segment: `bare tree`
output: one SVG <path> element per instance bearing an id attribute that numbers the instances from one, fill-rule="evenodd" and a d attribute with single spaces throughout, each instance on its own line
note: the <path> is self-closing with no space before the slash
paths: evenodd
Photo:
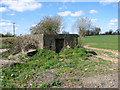
<path id="1" fill-rule="evenodd" d="M 85 38 L 85 36 L 89 31 L 91 27 L 91 20 L 86 17 L 81 17 L 83 18 L 78 18 L 75 23 L 74 25 L 74 29 L 77 29 L 78 32 L 80 37 L 79 40 L 79 45 L 78 43 L 79 47 L 81 47 L 83 46 L 83 41 L 82 43 L 83 39 L 84 36 Z M 88 31 L 88 32 L 87 33 L 87 31 Z"/>
<path id="2" fill-rule="evenodd" d="M 95 27 L 95 35 L 99 35 L 99 34 L 101 30 L 99 27 Z"/>
<path id="3" fill-rule="evenodd" d="M 91 20 L 86 17 L 81 17 L 83 18 L 78 18 L 75 23 L 74 25 L 74 29 L 77 29 L 78 32 L 80 37 L 79 40 L 79 47 L 82 47 L 83 46 L 83 42 L 81 41 L 83 41 L 83 37 L 85 37 L 85 36 L 89 31 L 91 27 Z M 87 31 L 88 31 L 88 32 L 87 33 Z"/>
<path id="4" fill-rule="evenodd" d="M 108 35 L 112 35 L 113 31 L 111 28 L 108 33 L 110 34 Z"/>
<path id="5" fill-rule="evenodd" d="M 119 36 L 120 34 L 120 30 L 119 27 L 116 31 Z"/>
<path id="6" fill-rule="evenodd" d="M 42 19 L 44 20 L 42 20 L 35 26 L 30 28 L 31 33 L 34 34 L 58 34 L 63 27 L 61 26 L 63 26 L 62 23 L 62 17 L 58 16 L 52 16 L 54 17 L 46 16 Z"/>
<path id="7" fill-rule="evenodd" d="M 86 33 L 87 30 L 90 30 L 91 24 L 91 20 L 86 17 L 81 17 L 83 18 L 78 18 L 75 23 L 75 28 L 78 30 L 79 34 L 80 37 L 84 37 Z"/>

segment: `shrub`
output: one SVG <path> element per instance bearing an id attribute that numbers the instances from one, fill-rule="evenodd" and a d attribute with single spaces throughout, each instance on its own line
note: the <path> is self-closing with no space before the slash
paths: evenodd
<path id="1" fill-rule="evenodd" d="M 66 49 L 62 50 L 59 54 L 61 55 L 65 55 L 65 58 L 68 59 L 73 59 L 77 58 L 88 59 L 88 56 L 90 55 L 87 54 L 85 49 L 84 48 L 80 48 L 76 47 L 74 49 L 70 48 L 71 49 Z"/>
<path id="2" fill-rule="evenodd" d="M 45 60 L 55 59 L 57 57 L 57 53 L 55 53 L 55 51 L 48 50 L 44 49 L 37 49 L 37 53 L 33 56 L 32 55 L 31 60 L 36 60 L 47 59 Z M 55 56 L 56 56 L 56 57 L 55 58 Z"/>
<path id="3" fill-rule="evenodd" d="M 22 47 L 22 42 L 23 42 L 22 38 L 18 37 L 17 36 L 14 40 L 14 41 L 9 51 L 10 51 L 11 55 L 12 53 L 13 55 L 18 53 L 22 51 L 21 49 Z"/>
<path id="4" fill-rule="evenodd" d="M 17 54 L 23 51 L 24 52 L 29 50 L 30 49 L 34 49 L 38 48 L 38 41 L 35 40 L 31 38 L 17 37 L 16 37 L 11 45 L 11 47 L 9 51 L 10 51 L 10 53 L 14 55 L 15 54 Z"/>
<path id="5" fill-rule="evenodd" d="M 9 38 L 2 38 L 2 45 L 1 49 L 2 47 L 5 48 L 11 48 L 11 47 L 14 42 L 15 38 L 11 38 L 13 37 Z"/>
<path id="6" fill-rule="evenodd" d="M 8 51 L 3 52 L 1 53 L 3 58 L 8 58 L 8 57 L 10 54 L 10 52 Z"/>

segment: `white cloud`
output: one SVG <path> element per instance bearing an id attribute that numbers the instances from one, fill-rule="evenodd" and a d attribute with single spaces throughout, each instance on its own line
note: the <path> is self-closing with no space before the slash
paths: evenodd
<path id="1" fill-rule="evenodd" d="M 69 16 L 67 15 L 74 16 L 80 16 L 84 14 L 82 10 L 81 10 L 79 11 L 78 11 L 74 13 L 73 13 L 70 11 L 66 11 L 57 13 L 58 15 L 63 16 Z"/>
<path id="2" fill-rule="evenodd" d="M 34 1 L 36 0 L 1 0 L 0 3 L 4 5 L 8 6 L 9 9 L 14 10 L 20 12 L 22 12 L 28 10 L 34 10 L 38 8 L 41 8 L 42 6 L 42 4 L 37 2 Z"/>
<path id="3" fill-rule="evenodd" d="M 60 10 L 64 8 L 60 7 L 58 9 Z"/>
<path id="4" fill-rule="evenodd" d="M 2 27 L 1 29 L 0 27 L 1 30 L 0 31 L 3 33 L 10 31 L 12 31 L 12 27 Z"/>
<path id="5" fill-rule="evenodd" d="M 12 22 L 10 20 L 0 19 L 0 21 L 8 22 Z"/>
<path id="6" fill-rule="evenodd" d="M 13 34 L 13 30 L 12 26 L 9 26 L 5 27 L 1 27 L 0 30 L 1 33 L 6 34 L 8 32 L 9 32 Z M 14 28 L 16 29 L 14 30 L 19 31 L 17 29 L 19 28 L 17 27 Z"/>
<path id="7" fill-rule="evenodd" d="M 11 14 L 6 14 L 12 16 L 16 14 L 14 13 L 9 13 Z"/>
<path id="8" fill-rule="evenodd" d="M 108 24 L 108 29 L 116 30 L 118 27 L 117 26 L 118 22 L 117 24 L 118 20 L 119 19 L 115 18 L 113 20 L 112 18 Z"/>
<path id="9" fill-rule="evenodd" d="M 96 17 L 95 19 L 91 19 L 91 22 L 96 22 L 97 21 Z"/>
<path id="10" fill-rule="evenodd" d="M 51 17 L 54 15 L 50 14 L 48 15 Z"/>
<path id="11" fill-rule="evenodd" d="M 33 24 L 32 27 L 36 26 L 38 24 Z"/>
<path id="12" fill-rule="evenodd" d="M 64 2 L 68 2 L 70 0 L 61 0 Z"/>
<path id="13" fill-rule="evenodd" d="M 63 12 L 56 13 L 59 15 L 62 16 L 67 16 L 71 14 L 71 11 L 65 11 Z"/>
<path id="14" fill-rule="evenodd" d="M 114 30 L 114 31 L 118 29 L 118 26 L 114 25 L 112 26 L 108 26 L 109 31 L 110 29 Z"/>
<path id="15" fill-rule="evenodd" d="M 103 5 L 108 5 L 114 2 L 119 2 L 119 0 L 100 0 L 100 4 Z"/>
<path id="16" fill-rule="evenodd" d="M 111 20 L 109 21 L 111 22 L 118 22 L 118 19 L 113 19 Z"/>
<path id="17" fill-rule="evenodd" d="M 98 11 L 96 10 L 90 10 L 90 13 L 98 13 Z"/>
<path id="18" fill-rule="evenodd" d="M 110 26 L 111 25 L 115 25 L 115 22 L 118 22 L 118 19 L 114 18 L 116 19 L 111 19 L 108 25 Z"/>
<path id="19" fill-rule="evenodd" d="M 119 2 L 119 0 L 100 0 L 100 2 Z"/>
<path id="20" fill-rule="evenodd" d="M 9 22 L 10 23 L 4 22 L 2 22 L 1 24 L 0 22 L 0 26 L 9 26 L 13 24 Z"/>
<path id="21" fill-rule="evenodd" d="M 5 33 L 4 34 L 8 32 L 12 33 L 13 29 L 13 22 L 12 24 L 11 20 L 0 19 L 0 29 L 1 33 Z M 18 25 L 16 25 L 15 29 L 17 30 L 18 29 Z"/>
<path id="22" fill-rule="evenodd" d="M 6 7 L 0 7 L 0 12 L 4 12 L 8 10 L 7 9 Z"/>
<path id="23" fill-rule="evenodd" d="M 110 22 L 109 25 L 115 25 L 115 23 Z"/>
<path id="24" fill-rule="evenodd" d="M 108 26 L 108 28 L 111 28 L 113 26 Z"/>
<path id="25" fill-rule="evenodd" d="M 71 16 L 79 16 L 83 15 L 83 11 L 81 10 L 74 13 L 71 13 Z"/>
<path id="26" fill-rule="evenodd" d="M 11 20 L 0 19 L 0 27 L 8 27 L 12 25 Z"/>

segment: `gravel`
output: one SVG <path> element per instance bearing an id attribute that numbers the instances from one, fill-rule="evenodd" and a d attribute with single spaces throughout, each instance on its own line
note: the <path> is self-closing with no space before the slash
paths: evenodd
<path id="1" fill-rule="evenodd" d="M 97 75 L 94 77 L 90 76 L 92 77 L 82 78 L 82 82 L 85 88 L 118 88 L 118 73 L 110 73 L 112 74 L 107 74 Z"/>

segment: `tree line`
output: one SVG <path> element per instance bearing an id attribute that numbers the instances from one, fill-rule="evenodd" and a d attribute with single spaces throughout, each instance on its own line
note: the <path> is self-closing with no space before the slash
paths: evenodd
<path id="1" fill-rule="evenodd" d="M 108 32 L 107 30 L 104 34 L 101 35 L 120 35 L 120 29 L 118 29 L 115 31 L 114 32 L 111 28 Z"/>
<path id="2" fill-rule="evenodd" d="M 42 17 L 44 18 L 37 23 L 39 24 L 35 24 L 37 25 L 31 27 L 30 30 L 31 34 L 59 34 L 61 30 L 62 32 L 62 34 L 69 34 L 69 32 L 68 32 L 64 30 L 63 30 L 65 26 L 63 23 L 62 19 L 63 20 L 64 19 L 60 16 L 55 16 L 49 17 L 51 16 L 44 16 L 46 17 Z M 77 29 L 77 33 L 78 31 L 80 37 L 82 37 L 94 35 L 115 35 L 120 34 L 120 30 L 118 28 L 114 33 L 113 30 L 110 29 L 110 30 L 102 34 L 100 34 L 101 30 L 101 28 L 96 26 L 92 25 L 91 19 L 90 19 L 86 17 L 80 17 L 82 18 L 77 18 L 74 24 L 73 25 L 73 31 L 76 31 Z M 0 34 L 2 37 L 11 37 L 15 35 L 12 35 L 12 34 L 8 32 L 9 33 L 4 34 Z"/>
<path id="3" fill-rule="evenodd" d="M 0 36 L 3 37 L 14 37 L 14 35 L 13 35 L 9 32 L 8 32 L 5 34 L 0 33 Z"/>
<path id="4" fill-rule="evenodd" d="M 49 17 L 51 16 L 46 16 L 35 26 L 30 28 L 31 33 L 34 34 L 59 34 L 61 30 L 63 30 L 63 31 L 62 32 L 62 34 L 69 34 L 69 32 L 65 31 L 63 29 L 64 29 L 64 26 L 62 22 L 62 18 L 61 16 L 57 16 Z M 76 19 L 76 20 L 73 26 L 73 31 L 76 30 L 79 32 L 79 36 L 81 37 L 95 35 L 100 35 L 101 29 L 100 27 L 94 26 L 92 24 L 91 19 L 90 19 L 86 17 L 84 17 L 80 18 Z M 112 30 L 108 30 L 110 31 L 106 32 L 103 34 L 102 35 L 110 35 L 115 34 L 119 34 L 119 30 L 116 30 L 114 33 Z"/>

